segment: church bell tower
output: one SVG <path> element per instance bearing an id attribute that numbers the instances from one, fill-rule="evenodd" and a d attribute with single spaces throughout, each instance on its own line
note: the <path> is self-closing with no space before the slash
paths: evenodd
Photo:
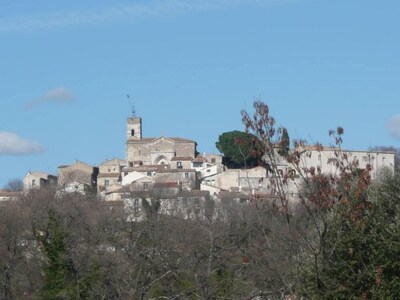
<path id="1" fill-rule="evenodd" d="M 127 140 L 140 140 L 142 137 L 142 119 L 139 117 L 130 117 L 128 118 L 127 119 Z"/>

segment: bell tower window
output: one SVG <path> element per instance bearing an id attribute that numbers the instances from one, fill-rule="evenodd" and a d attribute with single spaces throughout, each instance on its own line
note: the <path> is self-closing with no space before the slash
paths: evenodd
<path id="1" fill-rule="evenodd" d="M 131 136 L 134 136 L 135 134 L 135 130 L 133 129 L 131 129 Z"/>

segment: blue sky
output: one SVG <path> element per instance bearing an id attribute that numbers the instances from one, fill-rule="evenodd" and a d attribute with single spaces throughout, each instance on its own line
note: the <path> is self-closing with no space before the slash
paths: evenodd
<path id="1" fill-rule="evenodd" d="M 71 163 L 76 159 L 95 165 L 111 157 L 125 157 L 125 120 L 131 114 L 126 95 L 130 95 L 138 115 L 143 118 L 143 132 L 145 137 L 178 136 L 197 140 L 199 152 L 216 152 L 215 143 L 222 132 L 242 129 L 240 109 L 251 110 L 254 99 L 260 99 L 268 104 L 279 125 L 287 126 L 291 137 L 329 144 L 328 130 L 340 125 L 345 129 L 344 146 L 350 149 L 365 149 L 377 145 L 400 146 L 400 1 L 390 0 L 225 0 L 69 1 L 27 1 L 1 0 L 0 11 L 0 104 L 0 188 L 11 178 L 22 178 L 28 170 L 55 173 L 58 165 Z"/>

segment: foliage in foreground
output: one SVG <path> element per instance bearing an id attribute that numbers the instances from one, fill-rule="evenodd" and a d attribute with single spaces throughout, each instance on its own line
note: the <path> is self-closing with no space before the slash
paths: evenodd
<path id="1" fill-rule="evenodd" d="M 273 175 L 277 175 L 280 158 L 284 157 L 302 179 L 301 201 L 294 207 L 285 194 L 285 186 L 295 179 L 288 173 L 271 177 L 271 188 L 277 193 L 273 202 L 250 195 L 248 202 L 239 203 L 227 201 L 212 205 L 210 210 L 202 219 L 186 220 L 159 214 L 161 199 L 143 202 L 148 217 L 142 222 L 128 222 L 119 205 L 109 205 L 94 198 L 71 194 L 60 197 L 50 190 L 32 191 L 20 201 L 5 204 L 0 207 L 0 299 L 250 299 L 283 299 L 288 297 L 314 299 L 400 299 L 400 275 L 400 173 L 388 174 L 376 182 L 371 182 L 368 168 L 360 171 L 340 150 L 343 128 L 332 133 L 338 149 L 332 162 L 339 172 L 338 176 L 323 175 L 317 168 L 301 168 L 301 152 L 288 150 L 289 136 L 285 128 L 275 128 L 275 122 L 265 104 L 256 101 L 254 117 L 243 112 L 243 120 L 247 129 L 258 141 L 253 147 L 267 158 Z"/>

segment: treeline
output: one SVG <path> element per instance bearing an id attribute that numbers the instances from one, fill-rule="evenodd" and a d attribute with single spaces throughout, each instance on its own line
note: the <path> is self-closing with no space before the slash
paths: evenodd
<path id="1" fill-rule="evenodd" d="M 218 210 L 225 213 L 219 217 L 216 206 L 210 203 L 207 216 L 197 220 L 187 220 L 161 215 L 155 209 L 157 203 L 149 203 L 144 222 L 128 222 L 118 207 L 107 205 L 89 197 L 70 195 L 59 198 L 50 191 L 38 191 L 30 194 L 20 201 L 8 203 L 0 208 L 0 299 L 282 299 L 286 297 L 314 299 L 400 299 L 400 174 L 387 176 L 367 188 L 360 186 L 365 178 L 354 178 L 348 195 L 332 206 L 310 205 L 299 204 L 294 212 L 287 214 L 279 205 L 252 200 L 248 203 L 225 203 Z"/>

